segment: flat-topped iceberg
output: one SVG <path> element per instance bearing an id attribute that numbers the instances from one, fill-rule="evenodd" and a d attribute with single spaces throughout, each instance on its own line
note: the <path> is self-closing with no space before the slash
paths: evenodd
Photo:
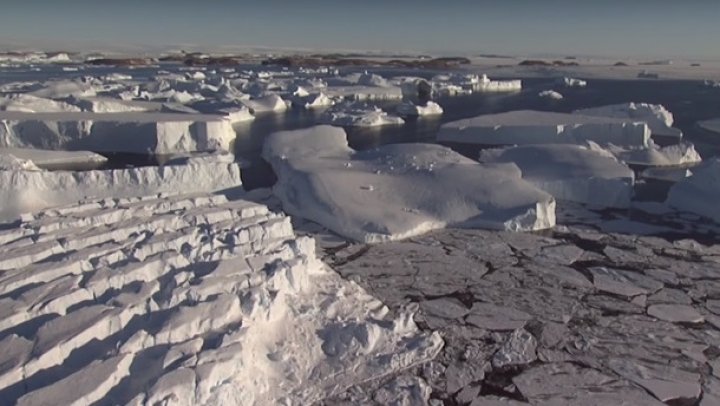
<path id="1" fill-rule="evenodd" d="M 692 164 L 696 164 L 702 161 L 701 155 L 697 152 L 693 144 L 689 143 L 682 143 L 664 147 L 660 147 L 651 142 L 648 147 L 619 147 L 612 145 L 607 146 L 606 149 L 619 159 L 629 164 L 635 165 L 661 167 L 662 166 L 676 166 Z"/>
<path id="2" fill-rule="evenodd" d="M 442 126 L 437 136 L 437 141 L 489 145 L 554 144 L 580 144 L 591 141 L 601 144 L 631 145 L 642 146 L 648 145 L 649 131 L 645 123 L 619 118 L 583 116 L 578 114 L 571 114 L 524 110 L 479 116 L 447 123 Z"/>
<path id="3" fill-rule="evenodd" d="M 720 200 L 720 159 L 714 158 L 691 170 L 693 174 L 677 183 L 670 189 L 666 203 L 670 206 L 680 210 L 698 214 L 720 223 L 720 210 L 718 210 L 718 203 Z"/>
<path id="4" fill-rule="evenodd" d="M 611 117 L 641 121 L 647 123 L 652 135 L 665 137 L 682 138 L 682 132 L 672 126 L 674 122 L 674 118 L 671 112 L 661 105 L 644 103 L 635 103 L 632 102 L 577 110 L 573 113 L 586 116 Z"/>
<path id="5" fill-rule="evenodd" d="M 31 95 L 27 94 L 16 94 L 8 97 L 0 97 L 0 110 L 6 111 L 25 112 L 31 113 L 36 112 L 77 112 L 82 110 L 78 107 L 63 101 L 58 101 Z"/>
<path id="6" fill-rule="evenodd" d="M 522 178 L 552 195 L 557 199 L 605 207 L 628 207 L 633 193 L 634 173 L 629 167 L 619 162 L 609 154 L 580 145 L 557 144 L 531 145 L 481 151 L 480 161 L 488 163 L 515 163 L 522 172 Z"/>
<path id="7" fill-rule="evenodd" d="M 715 118 L 717 119 L 706 120 L 698 122 L 698 126 L 703 129 L 710 132 L 718 134 L 720 134 L 720 118 Z"/>
<path id="8" fill-rule="evenodd" d="M 345 103 L 341 104 L 337 104 L 320 116 L 318 120 L 319 123 L 340 126 L 373 127 L 388 125 L 399 125 L 404 124 L 404 120 L 399 117 L 390 115 L 378 107 L 364 104 L 354 103 Z"/>
<path id="9" fill-rule="evenodd" d="M 107 158 L 99 154 L 88 151 L 61 151 L 18 148 L 0 148 L 0 156 L 10 155 L 27 162 L 32 162 L 32 165 L 45 169 L 62 167 L 72 165 L 82 166 L 91 165 L 99 165 L 107 161 Z"/>
<path id="10" fill-rule="evenodd" d="M 153 113 L 136 112 L 132 113 L 104 113 L 78 112 L 53 113 L 0 112 L 0 147 L 21 147 L 49 149 L 91 150 L 101 152 L 118 152 L 167 154 L 185 152 L 203 152 L 217 150 L 231 150 L 236 136 L 230 119 L 216 115 Z"/>
<path id="11" fill-rule="evenodd" d="M 397 111 L 398 115 L 403 116 L 409 117 L 420 116 L 430 116 L 439 115 L 443 114 L 443 110 L 440 105 L 432 101 L 428 101 L 425 105 L 417 105 L 411 102 L 406 102 L 401 104 L 397 107 Z"/>
<path id="12" fill-rule="evenodd" d="M 348 146 L 345 132 L 340 127 L 318 126 L 309 129 L 274 133 L 265 141 L 262 155 L 273 167 L 279 179 L 273 190 L 287 213 L 314 221 L 347 238 L 372 243 L 402 239 L 447 226 L 459 226 L 518 231 L 538 230 L 553 227 L 555 223 L 555 199 L 523 180 L 517 166 L 510 164 L 480 164 L 441 146 L 429 144 L 405 144 L 389 145 L 366 151 L 355 151 Z"/>
<path id="13" fill-rule="evenodd" d="M 0 219 L 6 220 L 20 213 L 27 212 L 70 203 L 88 197 L 104 198 L 132 196 L 136 194 L 151 194 L 165 192 L 210 192 L 242 185 L 240 174 L 240 164 L 219 162 L 199 165 L 186 165 L 134 168 L 110 170 L 94 170 L 77 172 L 67 171 L 52 171 L 0 170 L 0 182 L 4 185 L 0 194 Z"/>

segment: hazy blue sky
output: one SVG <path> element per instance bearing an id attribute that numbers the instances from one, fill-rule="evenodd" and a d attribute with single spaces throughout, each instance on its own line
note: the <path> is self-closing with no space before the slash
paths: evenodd
<path id="1" fill-rule="evenodd" d="M 200 1 L 178 0 L 0 0 L 0 40 L 20 40 L 26 43 L 42 45 L 52 41 L 82 44 L 80 40 L 121 44 L 175 45 L 179 44 L 296 47 L 319 49 L 354 49 L 446 52 L 537 54 L 543 53 L 588 55 L 689 56 L 720 58 L 720 0 L 434 0 L 370 0 L 360 1 L 334 0 L 210 0 Z"/>

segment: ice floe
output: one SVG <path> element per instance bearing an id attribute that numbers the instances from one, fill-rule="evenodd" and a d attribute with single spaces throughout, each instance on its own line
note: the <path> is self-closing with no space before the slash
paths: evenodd
<path id="1" fill-rule="evenodd" d="M 544 90 L 546 91 L 541 91 L 538 95 L 539 97 L 546 98 L 554 100 L 561 100 L 564 98 L 563 95 L 558 92 L 551 90 Z"/>
<path id="2" fill-rule="evenodd" d="M 562 77 L 557 79 L 557 83 L 566 87 L 585 87 L 587 86 L 587 82 L 583 80 L 579 79 L 566 77 Z"/>
<path id="3" fill-rule="evenodd" d="M 406 238 L 438 228 L 454 225 L 519 231 L 544 229 L 554 226 L 555 199 L 520 178 L 520 171 L 512 164 L 484 165 L 468 159 L 444 147 L 428 144 L 410 144 L 388 145 L 373 150 L 356 151 L 348 147 L 345 131 L 337 127 L 320 126 L 309 129 L 274 133 L 265 141 L 262 155 L 273 167 L 279 179 L 273 191 L 288 213 L 317 222 L 345 237 L 366 242 L 379 242 Z"/>

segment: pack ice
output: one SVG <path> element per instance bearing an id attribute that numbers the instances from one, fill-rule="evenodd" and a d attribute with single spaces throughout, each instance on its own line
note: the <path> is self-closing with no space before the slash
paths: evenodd
<path id="1" fill-rule="evenodd" d="M 579 114 L 571 114 L 525 110 L 479 116 L 447 123 L 442 126 L 437 136 L 437 141 L 489 145 L 542 144 L 579 144 L 589 141 L 604 144 L 647 146 L 650 133 L 646 124 L 625 118 L 599 117 L 584 116 Z"/>
<path id="2" fill-rule="evenodd" d="M 355 151 L 348 146 L 346 134 L 340 127 L 318 126 L 309 129 L 274 133 L 265 141 L 262 155 L 272 166 L 279 179 L 273 189 L 287 213 L 314 221 L 347 238 L 373 243 L 406 238 L 446 226 L 464 226 L 519 231 L 546 229 L 555 225 L 555 201 L 551 196 L 521 179 L 519 169 L 513 164 L 479 164 L 442 146 L 427 144 L 408 144 L 388 145 L 365 151 Z"/>
<path id="3" fill-rule="evenodd" d="M 389 309 L 352 282 L 345 281 L 316 258 L 313 239 L 295 236 L 288 216 L 269 212 L 266 206 L 242 200 L 228 201 L 223 195 L 164 195 L 87 201 L 25 217 L 18 228 L 0 231 L 3 255 L 0 259 L 0 310 L 0 398 L 3 404 L 32 405 L 245 405 L 312 404 L 360 382 L 398 372 L 434 357 L 443 344 L 437 333 L 420 333 L 407 312 L 389 316 Z"/>
<path id="4" fill-rule="evenodd" d="M 519 146 L 503 149 L 493 149 L 481 151 L 480 161 L 490 163 L 514 163 L 521 169 L 523 179 L 554 196 L 557 200 L 564 200 L 604 207 L 628 207 L 633 193 L 634 173 L 628 166 L 619 162 L 609 154 L 580 145 L 557 144 Z"/>
<path id="5" fill-rule="evenodd" d="M 642 103 L 625 103 L 577 110 L 573 113 L 585 116 L 612 117 L 642 121 L 647 123 L 652 135 L 659 136 L 677 138 L 682 138 L 682 133 L 679 129 L 673 128 L 674 118 L 671 112 L 661 105 Z"/>

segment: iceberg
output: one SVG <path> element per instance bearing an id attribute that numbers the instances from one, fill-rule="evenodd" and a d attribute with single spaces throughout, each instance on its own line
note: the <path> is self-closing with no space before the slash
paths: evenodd
<path id="1" fill-rule="evenodd" d="M 8 97 L 0 97 L 0 110 L 8 111 L 34 113 L 51 112 L 77 112 L 82 110 L 78 107 L 62 101 L 58 101 L 26 94 L 16 94 Z"/>
<path id="2" fill-rule="evenodd" d="M 694 145 L 690 143 L 682 143 L 664 147 L 660 147 L 651 142 L 648 147 L 619 147 L 612 145 L 607 146 L 606 149 L 619 159 L 631 165 L 660 167 L 665 166 L 678 166 L 692 164 L 696 164 L 702 161 L 701 157 L 695 149 Z"/>
<path id="3" fill-rule="evenodd" d="M 522 178 L 561 201 L 569 201 L 603 207 L 615 207 L 624 208 L 629 206 L 633 192 L 634 174 L 631 169 L 608 154 L 581 145 L 559 144 L 546 144 L 544 145 L 529 145 L 499 149 L 485 150 L 481 152 L 479 160 L 486 163 L 513 163 L 519 167 L 522 173 Z"/>
<path id="4" fill-rule="evenodd" d="M 319 123 L 340 126 L 373 127 L 388 125 L 401 125 L 405 123 L 402 118 L 390 115 L 378 107 L 357 103 L 344 103 L 342 104 L 337 104 L 333 107 L 325 112 L 318 120 Z"/>
<path id="5" fill-rule="evenodd" d="M 284 211 L 318 223 L 347 238 L 368 243 L 376 243 L 407 238 L 447 226 L 477 227 L 502 230 L 523 231 L 546 229 L 555 226 L 555 199 L 521 179 L 519 168 L 511 164 L 480 164 L 439 145 L 425 144 L 406 144 L 388 145 L 365 151 L 355 151 L 348 146 L 346 134 L 340 127 L 318 126 L 309 129 L 274 133 L 266 139 L 262 155 L 272 166 L 279 179 L 272 190 L 282 203 Z"/>
<path id="6" fill-rule="evenodd" d="M 150 405 L 239 405 L 316 404 L 359 383 L 401 373 L 435 357 L 444 343 L 438 333 L 421 333 L 408 310 L 391 310 L 356 284 L 343 278 L 319 260 L 313 239 L 295 235 L 290 218 L 270 211 L 266 206 L 246 200 L 228 200 L 224 195 L 196 194 L 168 194 L 85 201 L 22 217 L 16 229 L 0 231 L 3 256 L 0 260 L 3 317 L 0 321 L 0 386 L 5 404 L 29 405 L 82 405 L 97 404 Z M 33 325 L 20 336 L 15 334 L 17 325 Z M 80 353 L 83 362 L 74 362 Z"/>
<path id="7" fill-rule="evenodd" d="M 676 209 L 697 214 L 713 220 L 720 223 L 720 210 L 718 210 L 717 203 L 720 199 L 720 159 L 714 158 L 701 165 L 692 169 L 692 176 L 687 177 L 672 186 L 669 192 L 666 204 Z"/>
<path id="8" fill-rule="evenodd" d="M 275 94 L 268 94 L 268 95 L 256 98 L 247 99 L 241 101 L 252 113 L 257 114 L 276 112 L 282 112 L 286 111 L 288 107 L 288 103 L 279 96 Z"/>
<path id="9" fill-rule="evenodd" d="M 668 111 L 665 107 L 661 105 L 642 103 L 631 103 L 618 104 L 577 110 L 573 113 L 586 116 L 610 117 L 628 119 L 646 122 L 651 131 L 651 135 L 658 136 L 676 138 L 682 138 L 682 132 L 678 129 L 672 127 L 674 120 L 672 113 Z"/>
<path id="10" fill-rule="evenodd" d="M 167 154 L 183 152 L 202 152 L 218 150 L 231 151 L 236 135 L 230 119 L 215 115 L 155 113 L 134 112 L 130 113 L 102 113 L 80 112 L 53 113 L 0 112 L 0 147 L 12 147 L 50 149 L 90 150 L 101 152 L 118 152 Z"/>
<path id="11" fill-rule="evenodd" d="M 587 86 L 587 82 L 583 80 L 573 78 L 565 77 L 561 77 L 563 78 L 558 78 L 557 83 L 566 87 L 585 87 Z"/>
<path id="12" fill-rule="evenodd" d="M 443 110 L 440 105 L 432 101 L 428 101 L 425 105 L 417 105 L 411 102 L 406 102 L 401 104 L 397 107 L 397 111 L 398 115 L 405 117 L 422 116 L 432 116 L 439 115 L 443 114 Z"/>
<path id="13" fill-rule="evenodd" d="M 711 132 L 711 133 L 720 134 L 720 118 L 715 119 L 707 120 L 706 120 L 698 122 L 698 126 L 704 130 Z"/>
<path id="14" fill-rule="evenodd" d="M 110 170 L 70 171 L 48 171 L 6 170 L 0 171 L 0 182 L 4 185 L 0 195 L 0 218 L 7 220 L 19 214 L 71 203 L 86 198 L 117 198 L 145 194 L 168 193 L 180 191 L 189 193 L 196 192 L 209 192 L 241 186 L 240 164 L 219 162 L 214 164 L 149 167 Z"/>
<path id="15" fill-rule="evenodd" d="M 558 92 L 550 90 L 545 90 L 547 91 L 541 91 L 538 95 L 539 97 L 546 98 L 554 100 L 561 100 L 564 98 L 563 95 Z"/>
<path id="16" fill-rule="evenodd" d="M 55 168 L 72 165 L 84 166 L 89 165 L 99 165 L 107 161 L 107 158 L 99 154 L 88 151 L 61 151 L 18 148 L 0 148 L 0 156 L 7 155 L 11 155 L 19 159 L 30 162 L 35 166 L 45 169 Z"/>
<path id="17" fill-rule="evenodd" d="M 442 126 L 437 136 L 437 141 L 489 145 L 544 144 L 580 144 L 590 141 L 603 144 L 647 146 L 649 138 L 649 131 L 645 123 L 619 118 L 583 116 L 578 114 L 569 114 L 524 110 L 504 113 L 479 116 L 447 123 Z"/>

